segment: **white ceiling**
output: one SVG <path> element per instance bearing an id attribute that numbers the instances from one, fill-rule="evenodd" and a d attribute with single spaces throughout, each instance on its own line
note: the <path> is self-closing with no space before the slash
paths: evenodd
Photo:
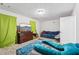
<path id="1" fill-rule="evenodd" d="M 5 4 L 3 5 L 5 6 L 0 6 L 0 8 L 13 12 L 24 15 L 24 16 L 33 18 L 39 20 L 50 20 L 57 19 L 57 18 L 71 15 L 72 12 L 74 8 L 74 5 L 76 4 L 72 3 L 7 3 Z M 35 11 L 38 9 L 45 9 L 46 10 L 46 14 L 43 15 L 43 16 L 35 14 Z M 7 6 L 8 6 L 8 7 L 7 8 Z"/>

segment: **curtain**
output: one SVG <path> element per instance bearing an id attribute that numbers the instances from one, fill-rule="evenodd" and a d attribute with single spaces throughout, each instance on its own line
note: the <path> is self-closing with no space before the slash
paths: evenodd
<path id="1" fill-rule="evenodd" d="M 33 33 L 36 33 L 36 22 L 32 20 L 30 20 L 31 30 Z"/>
<path id="2" fill-rule="evenodd" d="M 13 44 L 15 44 L 16 38 L 16 17 L 5 15 L 4 14 L 0 14 L 0 48 L 12 45 Z"/>

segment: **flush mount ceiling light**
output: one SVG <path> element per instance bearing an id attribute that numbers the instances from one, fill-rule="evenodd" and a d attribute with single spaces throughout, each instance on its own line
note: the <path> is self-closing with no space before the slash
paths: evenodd
<path id="1" fill-rule="evenodd" d="M 36 12 L 36 14 L 43 15 L 47 12 L 46 11 L 45 9 L 37 9 Z"/>

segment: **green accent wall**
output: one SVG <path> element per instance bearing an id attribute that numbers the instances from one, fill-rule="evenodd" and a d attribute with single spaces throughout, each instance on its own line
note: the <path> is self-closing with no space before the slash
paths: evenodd
<path id="1" fill-rule="evenodd" d="M 8 15 L 0 14 L 0 48 L 12 45 L 13 44 L 15 44 L 16 40 L 16 17 L 10 16 Z"/>

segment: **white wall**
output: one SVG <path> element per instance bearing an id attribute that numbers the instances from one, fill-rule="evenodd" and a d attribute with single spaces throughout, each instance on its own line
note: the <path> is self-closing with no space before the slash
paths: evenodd
<path id="1" fill-rule="evenodd" d="M 79 43 L 79 3 L 76 3 L 74 10 L 72 14 L 72 15 L 76 16 L 76 42 Z"/>
<path id="2" fill-rule="evenodd" d="M 41 28 L 40 26 L 42 32 L 44 30 L 47 31 L 59 31 L 60 29 L 60 20 L 58 19 L 54 20 L 52 20 L 40 22 L 41 26 L 40 24 Z"/>

